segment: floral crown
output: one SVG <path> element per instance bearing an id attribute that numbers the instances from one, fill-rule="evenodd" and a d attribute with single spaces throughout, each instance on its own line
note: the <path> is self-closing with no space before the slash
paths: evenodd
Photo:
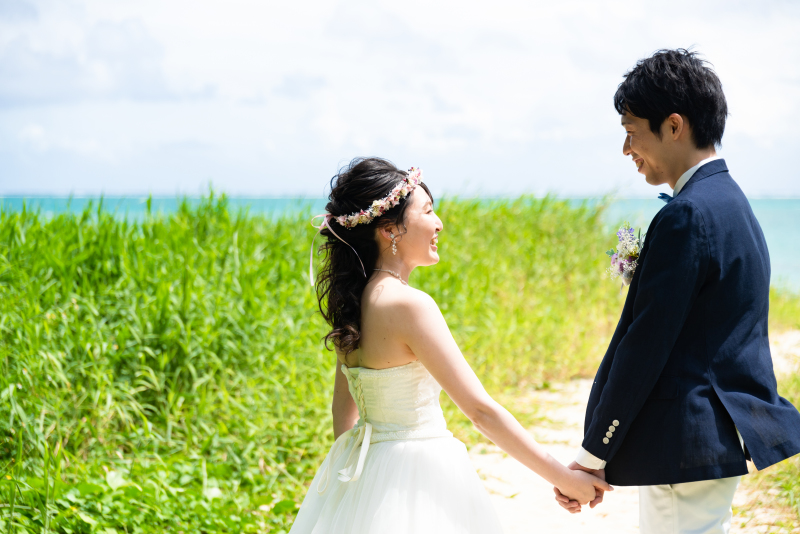
<path id="1" fill-rule="evenodd" d="M 374 201 L 369 208 L 347 215 L 337 216 L 333 217 L 339 224 L 347 229 L 350 229 L 359 224 L 369 224 L 377 217 L 381 216 L 389 210 L 397 205 L 400 201 L 408 196 L 422 181 L 422 170 L 413 167 L 408 171 L 408 175 L 396 185 L 386 197 Z"/>

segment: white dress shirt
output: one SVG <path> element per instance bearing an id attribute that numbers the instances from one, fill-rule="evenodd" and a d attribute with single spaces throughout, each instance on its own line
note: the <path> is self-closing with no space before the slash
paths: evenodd
<path id="1" fill-rule="evenodd" d="M 580 465 L 589 469 L 604 469 L 607 462 L 600 459 L 581 447 L 578 453 L 575 461 Z M 678 179 L 673 190 L 673 198 L 679 194 L 682 189 L 700 167 L 710 162 L 721 158 L 717 154 L 705 159 L 689 169 Z M 742 441 L 741 435 L 739 436 L 740 444 Z"/>

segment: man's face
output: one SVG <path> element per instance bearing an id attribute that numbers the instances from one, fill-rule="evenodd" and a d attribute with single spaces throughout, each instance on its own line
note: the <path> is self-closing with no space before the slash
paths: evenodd
<path id="1" fill-rule="evenodd" d="M 623 147 L 623 155 L 631 157 L 639 172 L 644 175 L 647 182 L 652 185 L 659 185 L 667 182 L 665 174 L 668 157 L 667 152 L 668 148 L 666 143 L 654 133 L 650 129 L 648 120 L 640 118 L 626 112 L 621 117 L 621 123 L 627 133 Z"/>

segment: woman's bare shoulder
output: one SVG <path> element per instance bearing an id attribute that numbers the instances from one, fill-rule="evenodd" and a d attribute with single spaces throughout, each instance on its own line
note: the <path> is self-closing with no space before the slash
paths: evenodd
<path id="1" fill-rule="evenodd" d="M 383 308 L 392 308 L 400 306 L 416 306 L 435 303 L 432 297 L 423 291 L 407 285 L 398 283 L 379 283 L 367 287 L 364 294 L 366 301 L 375 306 L 379 306 Z"/>
<path id="2" fill-rule="evenodd" d="M 434 308 L 438 309 L 438 305 L 434 299 L 427 293 L 421 290 L 415 288 L 407 287 L 405 294 L 407 301 L 407 305 L 413 309 L 417 309 L 421 307 L 426 308 L 434 307 Z"/>
<path id="3" fill-rule="evenodd" d="M 396 284 L 390 286 L 374 288 L 368 297 L 370 312 L 388 316 L 393 320 L 402 321 L 408 321 L 433 312 L 439 313 L 438 306 L 433 298 L 424 291 L 408 286 Z"/>

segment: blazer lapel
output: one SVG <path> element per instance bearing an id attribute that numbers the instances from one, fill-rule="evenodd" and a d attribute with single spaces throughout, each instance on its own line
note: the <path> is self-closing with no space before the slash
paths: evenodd
<path id="1" fill-rule="evenodd" d="M 676 198 L 681 194 L 688 189 L 690 185 L 696 182 L 718 173 L 728 172 L 728 169 L 724 159 L 719 159 L 708 163 L 699 168 L 684 186 L 678 194 Z"/>

